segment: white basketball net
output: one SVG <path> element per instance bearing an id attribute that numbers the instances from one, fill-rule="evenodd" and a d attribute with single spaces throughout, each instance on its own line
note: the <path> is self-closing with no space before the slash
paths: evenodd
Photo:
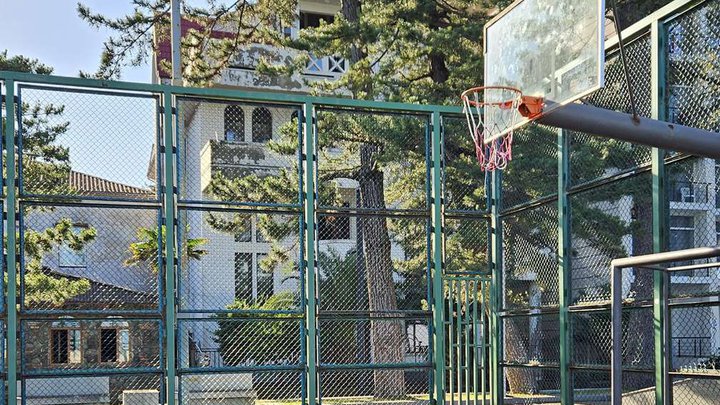
<path id="1" fill-rule="evenodd" d="M 518 107 L 521 103 L 522 93 L 516 89 L 505 87 L 481 87 L 468 90 L 462 94 L 462 98 L 470 134 L 474 142 L 477 160 L 482 170 L 489 171 L 506 168 L 512 157 L 513 128 L 521 117 Z"/>

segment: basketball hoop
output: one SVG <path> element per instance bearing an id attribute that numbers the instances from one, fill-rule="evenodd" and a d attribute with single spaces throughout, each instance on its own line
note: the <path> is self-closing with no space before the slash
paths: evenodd
<path id="1" fill-rule="evenodd" d="M 523 99 L 521 90 L 512 87 L 498 86 L 488 86 L 471 88 L 462 93 L 461 98 L 463 102 L 469 130 L 474 143 L 477 160 L 482 170 L 491 171 L 498 169 L 504 169 L 512 158 L 512 143 L 515 124 L 522 119 L 519 109 Z"/>

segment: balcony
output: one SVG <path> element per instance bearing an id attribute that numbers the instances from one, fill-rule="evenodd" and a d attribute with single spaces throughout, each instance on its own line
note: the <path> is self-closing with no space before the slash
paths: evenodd
<path id="1" fill-rule="evenodd" d="M 710 336 L 695 336 L 691 337 L 672 337 L 672 351 L 674 357 L 683 358 L 703 358 L 712 355 L 713 348 L 712 347 L 712 340 Z"/>
<path id="2" fill-rule="evenodd" d="M 312 90 L 311 82 L 322 80 L 336 80 L 348 70 L 349 64 L 347 60 L 338 56 L 326 56 L 318 57 L 310 55 L 310 59 L 302 73 L 295 74 L 290 77 L 282 75 L 276 76 L 263 75 L 257 72 L 257 66 L 262 58 L 272 65 L 290 65 L 299 54 L 298 51 L 282 48 L 278 48 L 267 45 L 256 44 L 250 45 L 241 52 L 217 80 L 217 85 L 255 89 L 298 92 L 306 93 Z"/>
<path id="3" fill-rule="evenodd" d="M 221 173 L 228 178 L 236 178 L 243 177 L 253 174 L 261 176 L 267 176 L 276 175 L 281 168 L 289 166 L 290 162 L 283 158 L 273 153 L 263 143 L 216 141 L 207 141 L 201 152 L 200 164 L 201 168 L 201 189 L 205 190 L 210 183 L 213 173 Z"/>
<path id="4" fill-rule="evenodd" d="M 710 183 L 686 181 L 676 181 L 670 183 L 670 202 L 688 204 L 707 204 L 711 199 L 711 193 L 715 192 L 715 185 Z"/>

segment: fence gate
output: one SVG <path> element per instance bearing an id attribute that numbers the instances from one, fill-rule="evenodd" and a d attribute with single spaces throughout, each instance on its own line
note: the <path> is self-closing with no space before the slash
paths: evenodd
<path id="1" fill-rule="evenodd" d="M 446 401 L 452 404 L 483 404 L 490 401 L 489 389 L 490 365 L 488 361 L 489 340 L 488 305 L 490 280 L 488 276 L 445 276 L 444 281 L 446 295 L 444 312 L 445 336 L 447 335 L 445 359 L 445 379 Z"/>

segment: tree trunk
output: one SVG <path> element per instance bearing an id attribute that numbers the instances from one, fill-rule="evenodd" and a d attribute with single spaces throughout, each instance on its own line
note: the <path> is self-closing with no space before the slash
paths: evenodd
<path id="1" fill-rule="evenodd" d="M 402 319 L 392 319 L 390 315 L 376 313 L 397 310 L 397 302 L 393 277 L 393 268 L 391 254 L 391 244 L 385 217 L 371 216 L 361 220 L 359 230 L 361 234 L 366 273 L 369 311 L 375 315 L 385 316 L 384 319 L 373 319 L 370 323 L 370 336 L 372 360 L 375 363 L 398 363 L 403 361 L 404 353 L 404 336 Z M 375 158 L 378 152 L 378 146 L 363 144 L 360 149 L 362 171 L 358 177 L 360 185 L 360 207 L 384 208 L 384 190 L 383 173 L 375 168 Z M 375 370 L 374 375 L 374 394 L 376 398 L 399 398 L 404 396 L 404 372 L 400 370 Z"/>
<path id="2" fill-rule="evenodd" d="M 654 356 L 654 326 L 652 316 L 648 316 L 648 310 L 631 310 L 627 315 L 628 322 L 624 331 L 624 339 L 627 343 L 624 355 L 624 364 L 639 368 L 650 365 Z M 648 196 L 636 194 L 633 196 L 636 218 L 633 222 L 632 241 L 632 256 L 653 253 L 652 207 L 652 203 Z M 639 300 L 653 300 L 653 271 L 644 270 L 634 270 L 634 279 L 630 286 L 631 293 Z M 655 385 L 652 373 L 645 377 L 639 374 L 634 374 L 626 380 L 624 388 L 633 390 Z"/>
<path id="3" fill-rule="evenodd" d="M 528 359 L 532 358 L 530 347 L 524 342 L 531 342 L 533 338 L 529 338 L 530 330 L 530 325 L 529 320 L 521 317 L 513 317 L 505 319 L 504 326 L 504 332 L 505 336 L 504 343 L 506 355 L 506 359 Z M 536 372 L 533 368 L 518 367 L 516 368 L 505 368 L 505 376 L 507 380 L 509 392 L 517 394 L 533 394 L 538 392 L 538 388 L 536 378 Z M 514 293 L 528 292 L 529 288 L 525 285 L 520 288 L 521 282 L 516 282 L 512 285 L 506 284 L 505 289 L 511 288 Z"/>

